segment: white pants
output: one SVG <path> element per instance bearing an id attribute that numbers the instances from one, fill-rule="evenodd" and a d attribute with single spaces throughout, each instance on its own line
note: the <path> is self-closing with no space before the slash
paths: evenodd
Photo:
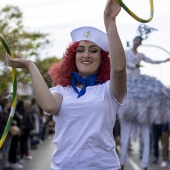
<path id="1" fill-rule="evenodd" d="M 134 129 L 132 128 L 136 126 L 133 126 L 133 123 L 121 120 L 120 124 L 121 126 L 121 146 L 120 157 L 120 161 L 121 165 L 125 165 L 127 159 L 128 149 L 129 141 L 131 133 Z M 143 143 L 143 150 L 141 163 L 141 167 L 143 168 L 148 167 L 149 160 L 150 148 L 150 126 L 148 125 L 138 125 L 138 126 L 140 129 L 140 131 Z M 137 126 L 136 127 L 137 129 Z"/>

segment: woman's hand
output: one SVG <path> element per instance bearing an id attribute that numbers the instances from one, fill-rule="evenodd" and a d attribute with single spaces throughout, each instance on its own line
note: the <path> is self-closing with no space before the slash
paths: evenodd
<path id="1" fill-rule="evenodd" d="M 8 66 L 18 68 L 28 69 L 30 64 L 32 63 L 32 61 L 25 59 L 21 58 L 23 57 L 19 55 L 17 55 L 17 58 L 13 59 L 15 58 L 10 57 L 10 55 L 6 54 L 6 61 Z"/>
<path id="2" fill-rule="evenodd" d="M 140 63 L 137 63 L 136 66 L 136 68 L 140 68 L 141 67 Z"/>
<path id="3" fill-rule="evenodd" d="M 142 67 L 144 66 L 139 64 L 141 63 L 137 63 L 136 66 L 138 68 Z"/>
<path id="4" fill-rule="evenodd" d="M 116 0 L 108 0 L 104 11 L 104 18 L 105 24 L 110 21 L 116 20 L 115 19 L 116 17 L 119 13 L 121 9 L 121 7 L 117 2 Z"/>

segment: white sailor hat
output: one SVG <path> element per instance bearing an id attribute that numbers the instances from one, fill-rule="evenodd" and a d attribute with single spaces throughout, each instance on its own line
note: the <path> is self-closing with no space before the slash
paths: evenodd
<path id="1" fill-rule="evenodd" d="M 78 42 L 83 40 L 87 40 L 92 42 L 96 44 L 103 50 L 108 52 L 109 51 L 108 47 L 108 43 L 107 34 L 100 30 L 96 28 L 88 26 L 84 26 L 73 30 L 70 34 L 73 42 Z"/>

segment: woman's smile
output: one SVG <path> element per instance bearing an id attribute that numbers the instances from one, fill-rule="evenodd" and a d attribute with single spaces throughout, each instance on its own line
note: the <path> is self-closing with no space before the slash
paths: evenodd
<path id="1" fill-rule="evenodd" d="M 78 69 L 79 74 L 83 76 L 84 77 L 89 76 L 93 74 L 97 73 L 98 70 L 100 66 L 101 60 L 101 50 L 99 46 L 98 46 L 94 43 L 90 41 L 80 41 L 77 49 L 76 56 L 76 65 Z"/>

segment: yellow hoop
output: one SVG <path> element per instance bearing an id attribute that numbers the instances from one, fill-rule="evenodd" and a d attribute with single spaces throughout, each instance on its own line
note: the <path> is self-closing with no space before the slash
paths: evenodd
<path id="1" fill-rule="evenodd" d="M 1 148 L 4 142 L 9 131 L 10 126 L 12 122 L 15 111 L 17 96 L 17 81 L 16 72 L 16 68 L 12 68 L 12 73 L 13 89 L 13 96 L 12 105 L 9 117 L 4 131 L 1 138 L 0 139 L 0 148 Z M 5 40 L 4 40 L 2 36 L 0 36 L 0 41 L 4 47 L 7 53 L 13 58 L 14 58 L 12 53 L 8 45 Z"/>
<path id="2" fill-rule="evenodd" d="M 150 18 L 146 19 L 142 19 L 139 17 L 128 8 L 122 1 L 123 0 L 116 0 L 117 2 L 118 3 L 119 3 L 121 7 L 123 7 L 124 10 L 131 16 L 136 20 L 142 23 L 146 23 L 152 20 L 153 16 L 154 10 L 153 0 L 150 0 Z"/>

